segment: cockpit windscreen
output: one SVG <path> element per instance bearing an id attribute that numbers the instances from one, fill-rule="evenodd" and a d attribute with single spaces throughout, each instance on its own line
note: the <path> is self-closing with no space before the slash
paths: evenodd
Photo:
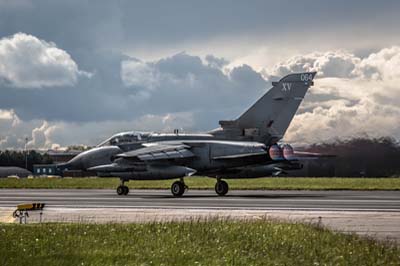
<path id="1" fill-rule="evenodd" d="M 150 135 L 150 133 L 142 132 L 122 132 L 124 133 L 119 133 L 114 135 L 110 138 L 99 144 L 98 147 L 105 146 L 115 146 L 132 143 L 142 142 L 147 140 Z"/>

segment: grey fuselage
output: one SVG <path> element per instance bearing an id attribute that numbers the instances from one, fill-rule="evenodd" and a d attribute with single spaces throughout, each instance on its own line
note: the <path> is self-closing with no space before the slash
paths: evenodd
<path id="1" fill-rule="evenodd" d="M 131 167 L 126 169 L 133 177 L 135 172 L 139 173 L 134 179 L 158 179 L 158 176 L 151 177 L 145 176 L 140 178 L 140 173 L 143 175 L 146 170 L 148 165 L 157 166 L 167 166 L 171 164 L 175 165 L 184 166 L 192 169 L 196 169 L 196 174 L 215 176 L 222 173 L 224 169 L 246 166 L 247 165 L 268 164 L 273 162 L 266 152 L 266 147 L 263 143 L 251 142 L 225 141 L 212 140 L 176 140 L 172 141 L 158 141 L 157 144 L 164 145 L 173 145 L 186 144 L 191 146 L 190 151 L 196 156 L 187 159 L 171 160 L 146 164 L 139 161 L 133 162 L 126 159 L 118 159 L 118 165 L 130 165 Z M 139 147 L 137 144 L 135 149 L 132 145 L 126 145 L 122 147 L 116 146 L 105 146 L 97 147 L 79 154 L 74 158 L 65 166 L 69 169 L 81 169 L 86 170 L 92 167 L 100 165 L 109 165 L 115 160 L 115 156 L 129 150 L 134 150 L 142 146 L 145 143 L 141 143 Z M 104 172 L 115 176 L 119 175 L 117 171 Z M 248 157 L 240 157 L 240 155 L 254 153 L 254 156 Z M 224 159 L 219 157 L 232 156 L 234 158 Z M 177 178 L 174 175 L 169 178 Z M 163 176 L 162 179 L 167 178 L 167 176 Z"/>

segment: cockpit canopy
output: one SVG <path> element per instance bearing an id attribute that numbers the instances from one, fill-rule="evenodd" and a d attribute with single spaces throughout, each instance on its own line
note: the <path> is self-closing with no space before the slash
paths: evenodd
<path id="1" fill-rule="evenodd" d="M 97 145 L 97 147 L 106 146 L 116 146 L 131 143 L 141 142 L 145 142 L 149 137 L 152 134 L 148 132 L 143 132 L 129 131 L 131 132 L 126 132 L 118 133 L 101 143 Z"/>
<path id="2" fill-rule="evenodd" d="M 129 150 L 136 146 L 135 144 L 141 144 L 145 142 L 161 141 L 180 140 L 197 140 L 212 139 L 215 137 L 210 134 L 191 134 L 179 133 L 177 132 L 173 134 L 163 133 L 143 132 L 133 131 L 118 133 L 109 138 L 101 143 L 97 145 L 97 147 L 108 146 L 115 146 L 124 147 L 123 149 Z M 133 145 L 127 145 L 131 143 Z"/>

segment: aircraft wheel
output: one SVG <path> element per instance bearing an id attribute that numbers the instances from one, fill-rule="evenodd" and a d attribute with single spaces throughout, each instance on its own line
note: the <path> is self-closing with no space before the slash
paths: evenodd
<path id="1" fill-rule="evenodd" d="M 185 190 L 185 185 L 184 183 L 180 181 L 178 181 L 174 182 L 171 186 L 171 190 L 172 194 L 176 197 L 179 197 L 183 195 Z"/>
<path id="2" fill-rule="evenodd" d="M 220 180 L 219 182 L 218 180 L 215 186 L 215 191 L 219 196 L 223 196 L 226 195 L 229 189 L 229 187 L 227 183 L 227 182 Z"/>
<path id="3" fill-rule="evenodd" d="M 120 195 L 127 195 L 129 192 L 129 188 L 127 186 L 121 185 L 119 186 L 118 186 L 117 190 L 117 194 Z"/>
<path id="4" fill-rule="evenodd" d="M 124 186 L 124 194 L 122 195 L 128 195 L 129 191 L 129 187 L 128 186 Z"/>
<path id="5" fill-rule="evenodd" d="M 120 185 L 122 186 L 118 186 L 117 189 L 117 194 L 120 195 L 124 195 L 124 186 Z"/>

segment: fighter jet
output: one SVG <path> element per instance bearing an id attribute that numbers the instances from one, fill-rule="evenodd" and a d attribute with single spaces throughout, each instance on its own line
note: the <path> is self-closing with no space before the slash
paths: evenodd
<path id="1" fill-rule="evenodd" d="M 177 197 L 182 196 L 187 188 L 184 182 L 185 178 L 195 175 L 212 177 L 216 179 L 215 192 L 220 196 L 226 195 L 229 189 L 228 183 L 222 179 L 241 178 L 254 178 L 278 175 L 291 170 L 300 169 L 302 166 L 290 145 L 279 143 L 285 133 L 308 89 L 312 86 L 316 72 L 308 72 L 287 75 L 277 82 L 272 82 L 272 87 L 257 101 L 237 119 L 226 121 L 219 121 L 220 127 L 205 134 L 181 134 L 177 131 L 173 134 L 163 134 L 140 132 L 125 132 L 117 134 L 101 143 L 96 147 L 78 155 L 65 164 L 58 166 L 64 168 L 85 170 L 94 172 L 101 177 L 120 177 L 121 183 L 117 189 L 117 195 L 128 195 L 129 189 L 124 183 L 130 180 L 151 180 L 180 179 L 171 185 L 171 193 Z"/>

